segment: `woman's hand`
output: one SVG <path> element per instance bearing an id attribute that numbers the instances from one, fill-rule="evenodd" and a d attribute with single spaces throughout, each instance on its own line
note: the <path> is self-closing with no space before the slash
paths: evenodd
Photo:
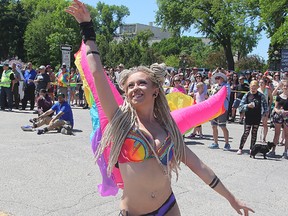
<path id="1" fill-rule="evenodd" d="M 231 206 L 235 209 L 238 214 L 243 215 L 243 211 L 244 212 L 244 216 L 248 216 L 249 214 L 249 212 L 251 212 L 255 213 L 254 210 L 248 207 L 244 204 L 238 200 L 236 199 L 234 199 L 234 200 L 230 202 Z"/>
<path id="2" fill-rule="evenodd" d="M 81 2 L 77 0 L 74 0 L 73 2 L 65 11 L 70 14 L 76 19 L 78 23 L 86 22 L 90 22 L 91 21 L 91 17 L 89 12 L 84 4 L 84 3 Z"/>

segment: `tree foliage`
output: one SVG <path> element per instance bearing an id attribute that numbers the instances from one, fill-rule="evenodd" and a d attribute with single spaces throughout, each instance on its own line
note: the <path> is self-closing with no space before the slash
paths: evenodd
<path id="1" fill-rule="evenodd" d="M 179 35 L 181 30 L 187 30 L 194 26 L 200 34 L 201 33 L 210 39 L 216 45 L 221 45 L 224 51 L 229 69 L 234 69 L 233 49 L 244 55 L 252 51 L 252 48 L 256 46 L 258 38 L 259 29 L 254 24 L 254 20 L 257 13 L 253 11 L 251 4 L 247 4 L 248 1 L 244 0 L 243 1 L 233 0 L 223 1 L 225 0 L 189 0 L 184 1 L 162 0 L 157 0 L 159 8 L 157 12 L 157 20 L 159 24 L 163 24 L 163 26 L 173 31 Z"/>
<path id="2" fill-rule="evenodd" d="M 6 59 L 9 57 L 17 56 L 23 59 L 25 54 L 23 43 L 24 45 L 23 35 L 28 22 L 28 15 L 24 9 L 22 4 L 18 1 L 14 1 L 2 0 L 1 2 L 0 19 L 0 59 Z"/>
<path id="3" fill-rule="evenodd" d="M 257 55 L 248 55 L 248 56 L 241 58 L 236 64 L 236 70 L 240 71 L 241 70 L 245 69 L 254 70 L 258 70 L 262 71 L 263 70 L 265 66 L 265 62 L 263 58 Z"/>
<path id="4" fill-rule="evenodd" d="M 274 48 L 278 49 L 288 43 L 288 15 L 287 17 L 288 9 L 288 1 L 286 0 L 259 0 L 261 21 L 264 25 L 264 27 L 269 38 L 271 38 L 271 44 Z"/>

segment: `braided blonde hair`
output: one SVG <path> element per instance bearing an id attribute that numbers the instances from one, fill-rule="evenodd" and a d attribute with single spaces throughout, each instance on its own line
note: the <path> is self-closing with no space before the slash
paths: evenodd
<path id="1" fill-rule="evenodd" d="M 154 115 L 160 125 L 165 125 L 166 130 L 168 131 L 174 144 L 174 156 L 171 162 L 171 167 L 176 173 L 178 178 L 178 169 L 183 158 L 185 151 L 183 138 L 175 122 L 170 113 L 170 110 L 162 86 L 164 82 L 164 77 L 166 74 L 165 65 L 155 63 L 148 68 L 143 66 L 136 67 L 129 70 L 123 70 L 120 75 L 120 80 L 119 85 L 121 89 L 125 91 L 125 84 L 129 76 L 134 73 L 138 72 L 142 72 L 146 73 L 154 85 L 159 88 L 159 95 L 155 98 L 154 111 Z M 112 119 L 107 126 L 105 130 L 99 146 L 95 154 L 96 160 L 97 160 L 107 146 L 111 147 L 110 157 L 107 170 L 109 176 L 114 166 L 117 162 L 121 149 L 126 137 L 130 130 L 138 124 L 137 115 L 136 111 L 127 100 L 127 98 L 125 98 L 123 105 L 119 108 Z"/>

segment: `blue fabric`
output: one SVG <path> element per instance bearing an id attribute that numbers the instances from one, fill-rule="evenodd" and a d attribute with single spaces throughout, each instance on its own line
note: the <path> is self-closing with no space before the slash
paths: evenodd
<path id="1" fill-rule="evenodd" d="M 70 122 L 72 127 L 74 126 L 74 122 L 72 110 L 70 105 L 69 105 L 66 101 L 61 104 L 58 102 L 54 104 L 51 108 L 54 112 L 55 110 L 57 115 L 61 110 L 64 114 L 59 118 L 61 120 L 68 121 Z"/>
<path id="2" fill-rule="evenodd" d="M 27 70 L 25 71 L 24 76 L 24 80 L 26 85 L 31 85 L 29 86 L 36 85 L 32 82 L 29 83 L 28 80 L 31 79 L 29 80 L 34 80 L 37 74 L 37 73 L 33 68 L 31 71 Z"/>

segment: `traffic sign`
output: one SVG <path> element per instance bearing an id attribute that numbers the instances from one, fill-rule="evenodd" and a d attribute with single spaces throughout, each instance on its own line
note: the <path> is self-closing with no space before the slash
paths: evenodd
<path id="1" fill-rule="evenodd" d="M 61 45 L 61 50 L 64 51 L 72 51 L 72 46 L 70 45 Z"/>

